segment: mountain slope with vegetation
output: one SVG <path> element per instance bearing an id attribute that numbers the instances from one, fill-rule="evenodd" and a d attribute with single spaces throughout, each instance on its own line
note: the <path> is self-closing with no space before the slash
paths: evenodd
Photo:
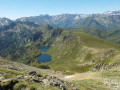
<path id="1" fill-rule="evenodd" d="M 47 89 L 54 90 L 79 90 L 71 83 L 69 83 L 58 78 L 60 78 L 60 76 L 64 77 L 65 76 L 60 73 L 62 72 L 55 72 L 57 71 L 47 69 L 47 70 L 37 68 L 26 65 L 19 63 L 9 61 L 4 59 L 0 57 L 0 89 L 3 90 L 49 90 Z M 56 75 L 59 76 L 59 77 L 56 77 Z"/>
<path id="2" fill-rule="evenodd" d="M 111 43 L 102 39 L 83 33 L 79 32 L 65 31 L 64 29 L 56 27 L 54 28 L 49 25 L 39 26 L 33 23 L 27 22 L 16 22 L 18 23 L 13 23 L 9 25 L 2 28 L 1 27 L 0 36 L 1 45 L 0 48 L 0 54 L 1 56 L 10 60 L 12 60 L 22 62 L 27 64 L 36 66 L 37 67 L 41 67 L 41 65 L 46 66 L 46 65 L 53 69 L 60 70 L 64 70 L 66 73 L 66 71 L 83 72 L 88 71 L 97 65 L 105 59 L 110 56 L 114 54 L 118 51 L 119 53 L 119 45 Z M 52 57 L 52 61 L 44 64 L 39 62 L 38 61 L 37 59 L 40 54 L 41 54 L 40 49 L 43 47 L 49 47 L 48 51 L 46 53 L 50 54 Z M 63 66 L 60 65 L 62 64 Z M 82 69 L 84 68 L 85 70 Z"/>
<path id="3" fill-rule="evenodd" d="M 53 27 L 47 24 L 43 26 L 40 26 L 36 24 L 29 22 L 14 22 L 9 25 L 1 28 L 0 29 L 0 56 L 1 56 L 8 59 L 7 61 L 2 58 L 0 58 L 0 76 L 1 84 L 0 88 L 5 88 L 4 85 L 15 84 L 15 86 L 9 88 L 17 88 L 17 89 L 22 87 L 27 89 L 34 88 L 41 89 L 41 88 L 46 90 L 50 88 L 50 89 L 55 90 L 63 88 L 67 88 L 68 90 L 71 88 L 75 88 L 75 87 L 79 88 L 83 90 L 87 90 L 89 89 L 93 90 L 97 88 L 100 89 L 108 89 L 112 88 L 106 85 L 112 85 L 113 83 L 108 81 L 111 80 L 116 76 L 115 81 L 117 84 L 119 89 L 119 84 L 118 86 L 119 78 L 117 82 L 116 79 L 119 75 L 120 57 L 120 45 L 104 40 L 105 39 L 109 39 L 116 35 L 116 37 L 119 36 L 119 31 L 105 31 L 93 29 L 67 29 L 63 28 Z M 41 63 L 38 61 L 38 57 L 43 52 L 39 51 L 44 47 L 48 47 L 49 49 L 44 53 L 51 55 L 52 57 L 52 61 L 50 62 L 45 63 Z M 34 71 L 38 73 L 33 76 L 27 73 L 32 71 Z M 7 80 L 8 77 L 11 83 L 7 84 L 1 81 Z M 15 83 L 13 78 L 11 79 L 10 75 L 11 75 L 16 78 Z M 45 69 L 38 69 L 42 67 L 49 67 L 49 69 L 43 68 Z M 25 78 L 22 81 L 17 78 Z M 24 64 L 32 65 L 30 66 L 29 66 L 22 64 L 21 63 L 26 63 Z M 41 78 L 37 78 L 41 75 L 42 77 L 42 81 Z M 48 86 L 44 86 L 43 84 L 48 84 Z M 15 61 L 17 61 L 13 62 L 9 61 L 10 60 Z M 43 74 L 48 75 L 48 77 L 44 76 L 45 75 Z M 85 75 L 89 75 L 85 77 L 82 76 Z M 81 79 L 80 75 L 84 78 Z M 93 84 L 97 83 L 97 85 L 96 86 Z M 36 67 L 30 67 L 34 65 Z M 57 83 L 53 83 L 54 80 Z M 31 88 L 30 85 L 34 85 Z M 21 77 L 17 77 L 15 76 L 20 76 Z M 68 76 L 68 75 L 72 75 L 73 76 Z M 55 76 L 56 77 L 51 77 L 51 76 Z M 73 78 L 68 78 L 68 77 L 72 77 Z M 39 73 L 43 73 L 41 74 L 39 75 Z M 68 84 L 70 83 L 74 83 L 72 84 Z M 39 68 L 34 68 L 37 67 Z M 112 77 L 111 75 L 112 72 Z M 40 83 L 35 83 L 38 82 Z"/>
<path id="4" fill-rule="evenodd" d="M 95 15 L 97 14 L 93 15 L 91 15 L 91 16 L 87 18 L 82 21 L 75 24 L 74 28 L 78 27 L 79 28 L 89 28 L 94 29 L 109 30 L 119 30 L 120 26 L 119 28 L 120 24 L 120 15 L 110 15 L 104 14 L 106 15 L 102 14 Z"/>
<path id="5" fill-rule="evenodd" d="M 76 24 L 74 27 L 83 28 L 89 28 L 96 29 L 100 29 L 104 30 L 106 28 L 102 25 L 92 17 L 89 17 L 84 20 Z"/>
<path id="6" fill-rule="evenodd" d="M 74 28 L 71 28 L 67 29 L 63 29 L 67 31 L 81 32 L 87 33 L 91 35 L 96 36 L 105 40 L 115 43 L 120 44 L 120 39 L 119 41 L 120 35 L 120 31 L 118 30 L 106 30 L 92 29 L 86 28 L 78 29 Z"/>
<path id="7" fill-rule="evenodd" d="M 95 66 L 103 60 L 107 58 L 115 53 L 118 48 L 118 51 L 120 46 L 109 42 L 105 41 L 102 39 L 95 37 L 92 36 L 84 33 L 82 33 L 76 32 L 78 33 L 72 32 L 62 32 L 61 35 L 57 36 L 57 37 L 54 41 L 54 42 L 50 48 L 47 52 L 48 53 L 51 55 L 53 60 L 49 63 L 46 64 L 52 67 L 51 68 L 59 70 L 69 71 L 73 71 L 82 72 L 88 71 L 93 67 Z"/>

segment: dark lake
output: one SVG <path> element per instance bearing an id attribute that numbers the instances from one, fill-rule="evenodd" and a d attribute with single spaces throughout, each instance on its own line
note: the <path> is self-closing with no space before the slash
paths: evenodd
<path id="1" fill-rule="evenodd" d="M 52 60 L 52 56 L 51 56 L 48 54 L 43 53 L 45 52 L 50 48 L 44 48 L 40 50 L 43 52 L 39 57 L 38 55 L 38 61 L 42 63 L 50 62 Z"/>
<path id="2" fill-rule="evenodd" d="M 50 48 L 43 48 L 39 51 L 45 52 Z"/>

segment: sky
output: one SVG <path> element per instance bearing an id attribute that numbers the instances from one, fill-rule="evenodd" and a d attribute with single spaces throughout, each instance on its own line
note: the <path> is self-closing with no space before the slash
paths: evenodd
<path id="1" fill-rule="evenodd" d="M 14 20 L 14 19 L 22 17 L 35 16 L 39 16 L 37 15 L 44 14 L 55 15 L 67 13 L 74 14 L 88 14 L 99 13 L 103 13 L 107 11 L 113 11 L 120 10 L 120 0 L 0 0 L 0 17 L 6 17 Z"/>

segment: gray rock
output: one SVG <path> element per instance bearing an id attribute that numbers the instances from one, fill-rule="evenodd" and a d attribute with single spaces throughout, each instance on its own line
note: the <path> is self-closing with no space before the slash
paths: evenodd
<path id="1" fill-rule="evenodd" d="M 43 79 L 42 82 L 46 85 L 50 85 L 50 83 L 47 79 Z"/>
<path id="2" fill-rule="evenodd" d="M 31 76 L 36 75 L 36 71 L 33 71 L 29 72 L 29 75 L 33 75 Z"/>

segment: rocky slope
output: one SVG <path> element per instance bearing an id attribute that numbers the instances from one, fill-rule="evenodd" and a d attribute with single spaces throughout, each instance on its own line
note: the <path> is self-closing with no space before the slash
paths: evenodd
<path id="1" fill-rule="evenodd" d="M 41 25 L 49 24 L 55 27 L 55 26 L 59 27 L 68 28 L 90 28 L 94 29 L 109 30 L 119 30 L 120 26 L 120 11 L 109 11 L 107 12 L 106 12 L 102 14 L 64 14 L 51 16 L 47 14 L 45 15 L 34 16 L 28 17 L 24 17 L 17 19 L 14 21 L 11 20 L 6 18 L 0 18 L 0 27 L 10 24 L 12 22 L 19 22 L 17 21 L 24 22 L 28 22 L 26 21 L 32 22 L 36 24 Z"/>
<path id="2" fill-rule="evenodd" d="M 7 18 L 0 18 L 0 27 L 4 27 L 4 26 L 8 25 L 13 22 L 13 21 Z"/>
<path id="3" fill-rule="evenodd" d="M 59 15 L 51 16 L 47 14 L 48 15 L 42 15 L 31 17 L 24 17 L 16 20 L 16 21 L 20 21 L 25 22 L 25 21 L 34 22 L 36 24 L 40 25 L 49 24 L 53 26 L 64 27 L 70 27 L 74 25 L 75 23 L 80 21 L 89 16 L 90 15 L 78 14 L 63 14 Z"/>
<path id="4" fill-rule="evenodd" d="M 0 58 L 0 89 L 3 90 L 29 90 L 33 89 L 38 90 L 42 90 L 42 89 L 46 90 L 50 89 L 55 90 L 89 90 L 87 89 L 93 90 L 97 89 L 104 90 L 114 90 L 118 89 L 119 90 L 120 86 L 119 80 L 120 81 L 119 77 L 120 71 L 119 66 L 108 70 L 96 72 L 95 71 L 93 72 L 77 73 L 67 76 L 62 74 L 62 73 L 57 71 L 40 69 L 33 67 L 29 66 L 19 63 L 9 61 L 2 58 Z"/>
<path id="5" fill-rule="evenodd" d="M 109 30 L 113 30 L 117 29 L 117 31 L 120 27 L 119 28 L 120 24 L 120 16 L 119 11 L 108 11 L 108 12 L 101 14 L 64 14 L 52 16 L 48 15 L 43 15 L 31 17 L 25 17 L 15 20 L 18 21 L 23 21 L 21 22 L 28 21 L 33 22 L 39 25 L 49 24 L 53 26 L 55 26 L 67 28 L 90 28 L 94 29 Z"/>
<path id="6" fill-rule="evenodd" d="M 58 89 L 63 90 L 69 89 L 73 90 L 77 90 L 77 88 L 72 84 L 59 79 L 61 75 L 62 76 L 65 76 L 60 73 L 62 72 L 58 72 L 51 70 L 45 70 L 33 67 L 18 63 L 14 62 L 8 61 L 2 58 L 0 58 L 0 90 L 9 90 L 7 89 L 14 90 L 19 89 L 21 90 L 22 88 L 26 89 L 28 88 L 27 84 L 26 87 L 17 87 L 17 83 L 18 84 L 22 82 L 27 82 L 29 86 L 29 83 L 34 84 L 38 84 L 38 85 L 42 84 L 41 85 L 40 87 L 34 87 L 38 90 L 40 90 L 37 88 L 40 88 L 42 86 L 45 90 L 47 90 L 46 86 L 50 86 L 50 88 L 54 87 L 56 87 L 51 90 L 55 90 Z M 56 77 L 54 76 L 58 76 L 58 78 Z"/>

